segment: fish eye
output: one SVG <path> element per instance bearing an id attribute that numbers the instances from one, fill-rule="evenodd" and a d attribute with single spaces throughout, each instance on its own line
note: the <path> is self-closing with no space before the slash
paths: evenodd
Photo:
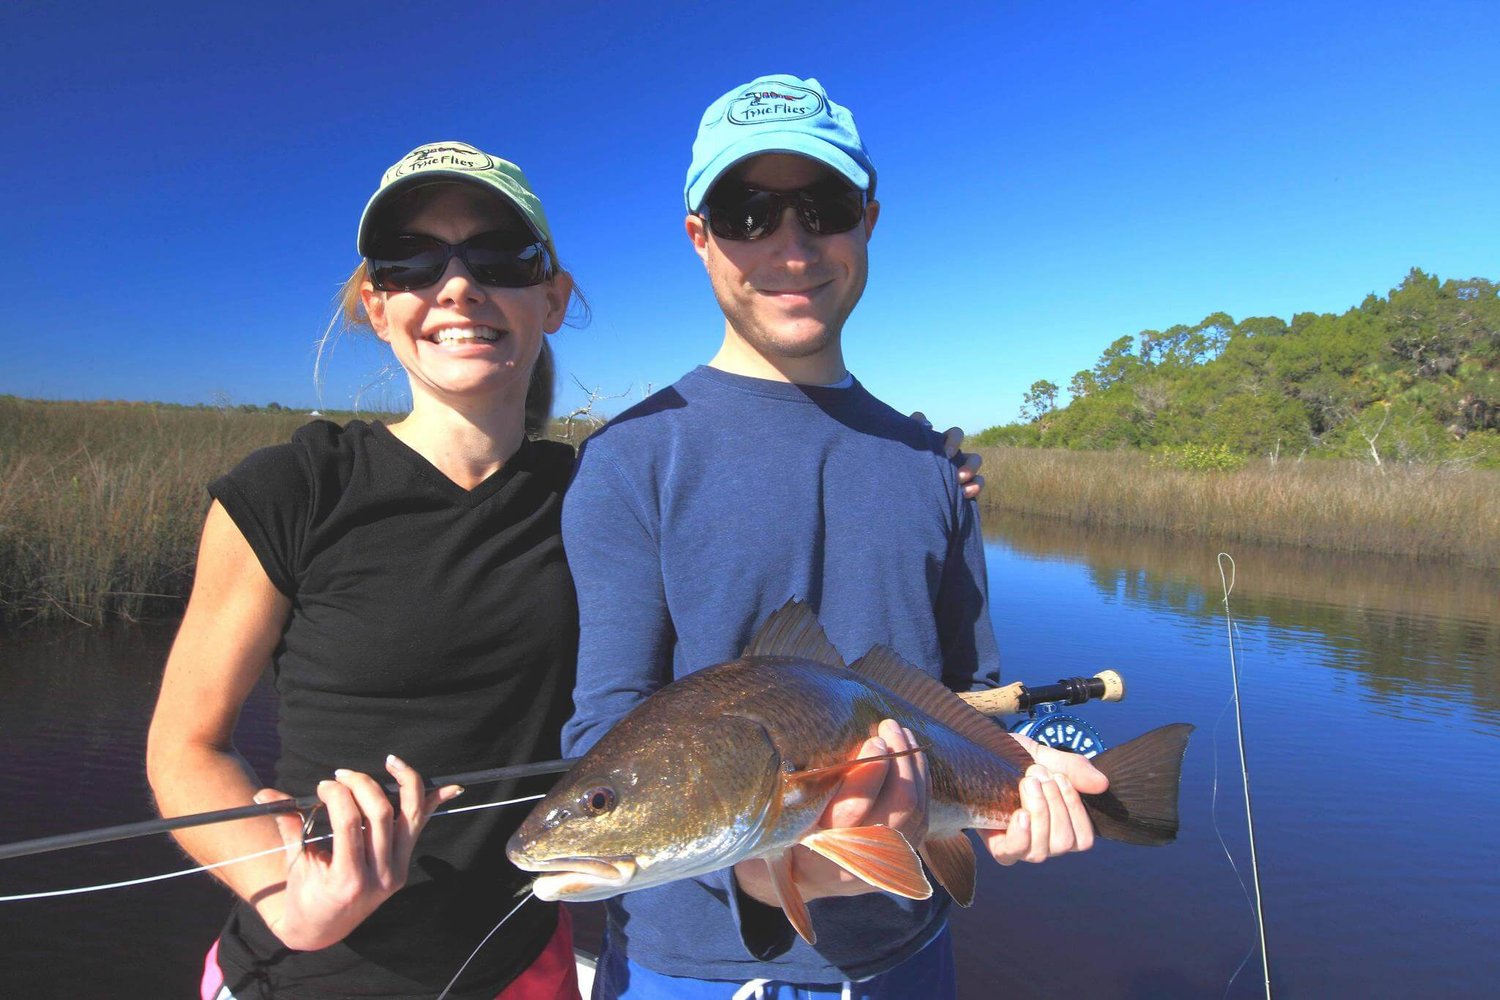
<path id="1" fill-rule="evenodd" d="M 612 810 L 617 802 L 614 790 L 607 786 L 598 786 L 585 791 L 579 802 L 586 812 L 592 815 L 598 815 L 606 813 Z"/>

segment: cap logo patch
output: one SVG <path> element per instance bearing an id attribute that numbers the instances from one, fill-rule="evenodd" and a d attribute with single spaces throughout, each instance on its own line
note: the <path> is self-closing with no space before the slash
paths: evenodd
<path id="1" fill-rule="evenodd" d="M 471 147 L 460 145 L 446 145 L 438 144 L 419 148 L 400 161 L 391 171 L 391 179 L 428 169 L 482 171 L 494 168 L 496 162 L 488 155 Z"/>
<path id="2" fill-rule="evenodd" d="M 824 99 L 814 91 L 784 83 L 748 89 L 730 102 L 726 117 L 729 122 L 741 125 L 751 125 L 766 122 L 788 121 L 809 118 L 821 112 L 825 106 Z"/>

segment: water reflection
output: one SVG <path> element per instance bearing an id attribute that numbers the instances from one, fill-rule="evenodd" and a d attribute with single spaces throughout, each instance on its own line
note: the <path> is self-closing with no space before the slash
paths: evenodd
<path id="1" fill-rule="evenodd" d="M 47 626 L 0 632 L 0 844 L 149 819 L 155 815 L 143 765 L 146 731 L 174 628 Z M 52 997 L 93 995 L 106 982 L 112 995 L 134 997 L 190 996 L 204 953 L 223 922 L 228 896 L 209 875 L 200 874 L 137 887 L 0 905 L 0 937 L 7 943 L 0 967 L 0 997 Z M 0 862 L 0 896 L 123 881 L 183 869 L 190 864 L 167 836 L 154 836 Z M 268 685 L 260 686 L 246 703 L 235 740 L 252 764 L 268 775 L 275 748 L 274 709 Z"/>
<path id="2" fill-rule="evenodd" d="M 1237 570 L 1231 605 L 1241 626 L 1265 628 L 1274 646 L 1300 645 L 1312 638 L 1321 665 L 1358 674 L 1370 693 L 1396 703 L 1409 696 L 1459 700 L 1469 704 L 1494 727 L 1500 723 L 1500 573 L 1406 560 L 1193 540 L 1184 542 L 1158 536 L 1085 528 L 1063 522 L 987 512 L 986 539 L 1020 557 L 1081 565 L 1100 595 L 1210 621 L 1222 617 L 1222 587 L 1214 557 L 1220 550 L 1232 554 Z"/>
<path id="3" fill-rule="evenodd" d="M 1500 955 L 1490 946 L 1500 884 L 1491 841 L 1500 813 L 1494 775 L 1500 732 L 1500 582 L 1491 574 L 1392 561 L 1236 545 L 1237 581 L 1232 601 L 1240 628 L 1237 646 L 1273 981 L 1280 996 L 1408 997 L 1439 987 L 1450 996 L 1488 996 L 1500 972 Z M 1039 866 L 981 867 L 979 903 L 955 920 L 962 997 L 1247 998 L 1260 995 L 1258 956 L 1230 985 L 1236 966 L 1256 942 L 1250 907 L 1220 839 L 1244 867 L 1248 855 L 1219 577 L 1212 542 L 1079 529 L 1067 523 L 987 516 L 991 603 L 1010 678 L 1045 680 L 1107 666 L 1123 670 L 1130 693 L 1122 704 L 1079 709 L 1114 743 L 1168 720 L 1197 725 L 1184 765 L 1179 840 L 1159 851 L 1103 844 L 1085 855 Z"/>

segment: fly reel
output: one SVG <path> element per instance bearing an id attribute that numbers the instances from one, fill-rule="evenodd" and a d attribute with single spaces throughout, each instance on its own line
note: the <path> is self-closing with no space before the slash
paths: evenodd
<path id="1" fill-rule="evenodd" d="M 1028 712 L 1027 719 L 1011 727 L 1011 731 L 1047 746 L 1091 758 L 1108 748 L 1100 733 L 1093 725 L 1063 708 L 1092 700 L 1117 701 L 1124 697 L 1123 680 L 1116 671 L 1106 670 L 1091 678 L 1080 677 L 1061 679 L 1056 684 L 1022 689 L 1017 705 Z"/>

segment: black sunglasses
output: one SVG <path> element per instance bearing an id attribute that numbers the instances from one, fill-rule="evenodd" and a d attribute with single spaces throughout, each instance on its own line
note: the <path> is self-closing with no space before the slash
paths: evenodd
<path id="1" fill-rule="evenodd" d="M 530 235 L 510 230 L 497 230 L 477 234 L 458 244 L 449 244 L 429 236 L 414 234 L 400 234 L 379 239 L 367 258 L 370 280 L 376 289 L 384 291 L 410 291 L 432 286 L 439 280 L 454 256 L 458 256 L 475 281 L 483 285 L 510 288 L 534 286 L 551 278 L 554 273 L 554 261 L 545 244 Z"/>
<path id="2" fill-rule="evenodd" d="M 785 209 L 793 208 L 802 227 L 810 234 L 825 236 L 846 232 L 856 227 L 864 219 L 865 193 L 836 178 L 827 178 L 794 191 L 773 191 L 756 188 L 735 180 L 726 180 L 716 185 L 707 197 L 702 214 L 714 234 L 723 239 L 737 241 L 757 240 L 769 236 L 778 228 Z"/>

